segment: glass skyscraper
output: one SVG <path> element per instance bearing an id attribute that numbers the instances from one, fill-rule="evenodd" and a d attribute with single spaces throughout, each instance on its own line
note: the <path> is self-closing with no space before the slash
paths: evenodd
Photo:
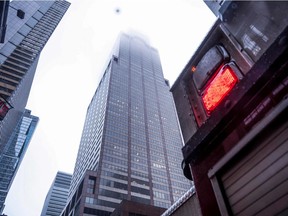
<path id="1" fill-rule="evenodd" d="M 167 208 L 192 186 L 183 176 L 181 166 L 182 155 L 181 154 L 182 142 L 175 111 L 172 96 L 169 90 L 169 82 L 164 79 L 159 56 L 157 50 L 150 46 L 147 41 L 138 36 L 133 35 L 121 34 L 110 57 L 102 78 L 87 110 L 86 118 L 81 139 L 70 190 L 69 201 L 65 209 L 62 213 L 63 216 L 94 215 L 109 215 L 119 204 L 124 199 L 146 204 Z"/>
<path id="2" fill-rule="evenodd" d="M 41 214 L 41 216 L 59 216 L 61 213 L 66 204 L 68 196 L 68 194 L 71 182 L 72 175 L 64 172 L 58 171 L 54 180 L 50 188 L 45 200 Z"/>
<path id="3" fill-rule="evenodd" d="M 19 166 L 24 156 L 35 129 L 38 122 L 38 117 L 32 116 L 30 110 L 25 110 L 23 114 L 17 124 L 16 127 L 11 135 L 9 140 L 7 144 L 3 150 L 0 156 L 0 212 L 3 212 L 4 204 L 6 197 Z"/>
<path id="4" fill-rule="evenodd" d="M 6 32 L 5 40 L 4 44 L 0 44 L 0 98 L 4 99 L 10 103 L 14 108 L 9 111 L 4 120 L 0 121 L 0 151 L 7 141 L 26 105 L 28 97 L 37 65 L 40 53 L 71 3 L 64 1 L 54 1 L 11 1 L 9 7 Z"/>
<path id="5" fill-rule="evenodd" d="M 70 5 L 67 1 L 62 0 L 38 1 L 30 0 L 28 1 L 10 1 L 9 6 L 7 20 L 5 27 L 6 31 L 4 42 L 0 44 L 0 158 L 1 162 L 0 185 L 0 214 L 8 190 L 16 173 L 20 161 L 20 156 L 23 157 L 24 149 L 19 150 L 18 139 L 16 139 L 18 131 L 18 127 L 26 113 L 25 109 L 36 69 L 40 53 Z M 9 149 L 8 154 L 10 158 L 10 150 L 15 148 L 15 153 L 10 160 L 5 159 L 7 155 L 7 149 Z M 25 141 L 23 148 L 27 148 L 28 142 Z M 11 165 L 9 161 L 13 161 L 14 166 Z M 17 150 L 22 153 L 17 155 Z M 11 108 L 7 113 L 7 107 Z M 20 134 L 22 134 L 22 130 L 19 128 Z M 7 184 L 9 185 L 7 190 Z"/>

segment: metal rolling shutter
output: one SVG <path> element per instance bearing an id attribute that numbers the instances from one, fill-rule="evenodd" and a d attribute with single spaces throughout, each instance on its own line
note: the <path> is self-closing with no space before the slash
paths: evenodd
<path id="1" fill-rule="evenodd" d="M 234 215 L 241 215 L 245 216 L 254 215 L 268 216 L 275 215 L 288 215 L 288 123 L 286 123 L 271 134 L 261 143 L 253 143 L 258 146 L 246 155 L 229 170 L 221 176 L 222 183 L 230 206 Z"/>

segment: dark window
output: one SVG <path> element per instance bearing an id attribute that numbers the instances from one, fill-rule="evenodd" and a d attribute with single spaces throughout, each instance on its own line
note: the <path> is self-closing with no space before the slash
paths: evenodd
<path id="1" fill-rule="evenodd" d="M 25 12 L 19 9 L 17 11 L 17 16 L 22 19 L 24 19 L 25 16 Z"/>
<path id="2" fill-rule="evenodd" d="M 107 216 L 108 216 L 112 213 L 104 211 L 90 208 L 85 207 L 84 209 L 84 213 L 89 214 L 96 215 Z"/>

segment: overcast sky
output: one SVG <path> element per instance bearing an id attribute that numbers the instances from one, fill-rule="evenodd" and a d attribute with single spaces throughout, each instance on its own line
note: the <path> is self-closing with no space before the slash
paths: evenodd
<path id="1" fill-rule="evenodd" d="M 178 76 L 205 36 L 214 22 L 216 18 L 202 0 L 70 0 L 71 5 L 67 12 L 46 45 L 42 52 L 30 94 L 27 108 L 32 110 L 32 115 L 38 116 L 40 120 L 28 149 L 7 198 L 4 213 L 10 216 L 39 216 L 41 212 L 46 195 L 58 170 L 72 174 L 76 158 L 87 108 L 98 84 L 104 65 L 120 31 L 135 30 L 147 36 L 150 40 L 151 45 L 155 47 L 159 52 L 165 78 L 172 84 Z M 115 13 L 118 8 L 120 13 Z"/>

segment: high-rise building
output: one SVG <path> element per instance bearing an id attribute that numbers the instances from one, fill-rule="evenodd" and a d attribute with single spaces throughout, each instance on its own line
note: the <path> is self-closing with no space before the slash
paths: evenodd
<path id="1" fill-rule="evenodd" d="M 150 46 L 147 41 L 138 36 L 133 35 L 121 34 L 110 57 L 102 78 L 88 108 L 72 180 L 68 202 L 62 214 L 63 216 L 72 215 L 76 216 L 81 215 L 109 215 L 119 204 L 123 199 L 160 207 L 167 208 L 192 186 L 183 176 L 180 164 L 182 159 L 181 151 L 182 143 L 173 101 L 168 81 L 164 79 L 159 56 L 157 50 Z"/>
<path id="2" fill-rule="evenodd" d="M 23 158 L 33 134 L 36 128 L 39 118 L 31 115 L 31 111 L 25 110 L 23 114 L 10 137 L 8 143 L 3 150 L 0 156 L 0 165 L 1 163 L 0 170 L 0 212 L 2 212 L 4 207 L 4 203 L 8 192 L 16 173 Z"/>
<path id="3" fill-rule="evenodd" d="M 70 5 L 67 1 L 62 0 L 38 1 L 30 0 L 32 1 L 13 1 L 9 2 L 9 7 L 7 21 L 5 40 L 0 46 L 0 160 L 4 160 L 5 150 L 14 148 L 17 149 L 17 139 L 15 139 L 15 130 L 22 120 L 25 113 L 25 109 L 40 54 L 46 43 Z M 9 174 L 11 178 L 9 181 L 1 172 L 0 179 L 0 185 L 6 185 L 8 181 L 10 186 L 16 172 L 12 176 Z M 8 190 L 1 187 L 0 192 L 1 202 L 3 204 Z M 1 205 L 0 210 L 4 207 Z"/>
<path id="4" fill-rule="evenodd" d="M 58 171 L 54 180 L 50 188 L 45 200 L 42 211 L 41 216 L 59 216 L 61 213 L 66 204 L 68 196 L 68 194 L 71 182 L 72 175 L 64 172 Z"/>

